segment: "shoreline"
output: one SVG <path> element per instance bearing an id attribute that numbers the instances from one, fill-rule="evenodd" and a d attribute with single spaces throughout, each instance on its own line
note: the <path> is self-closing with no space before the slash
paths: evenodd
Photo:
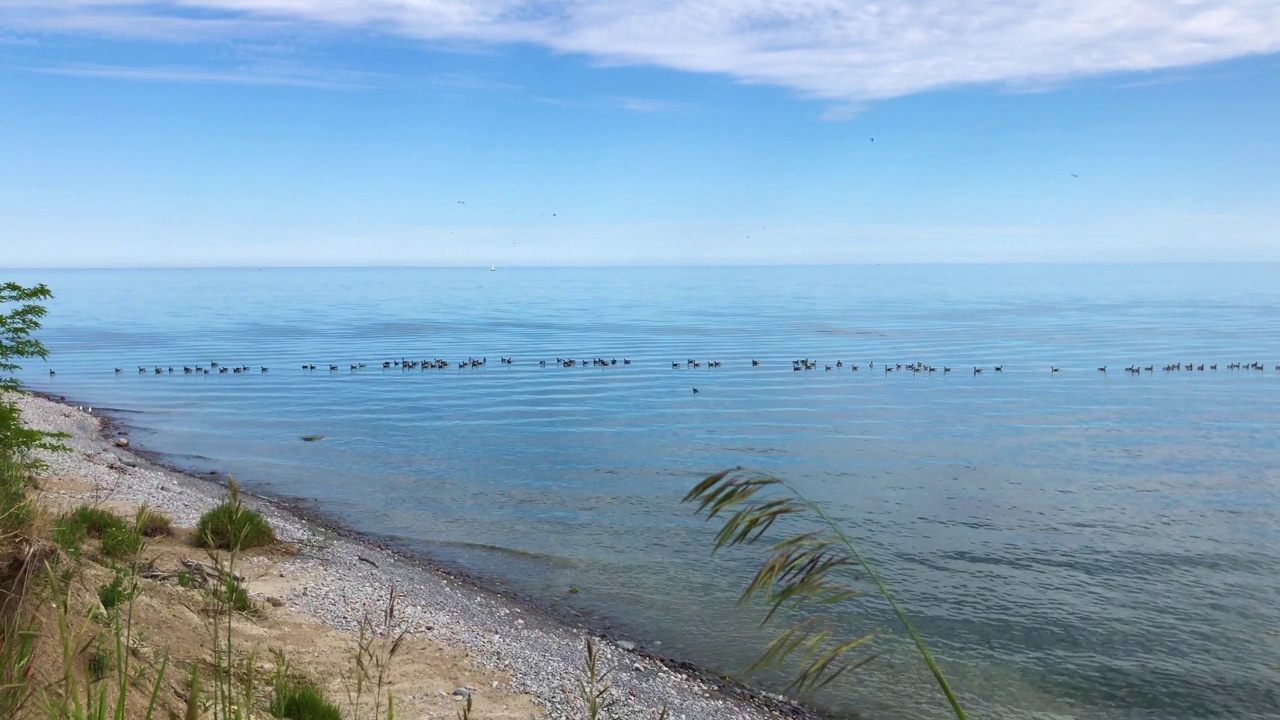
<path id="1" fill-rule="evenodd" d="M 354 610 L 376 608 L 386 601 L 388 587 L 395 590 L 401 626 L 447 648 L 463 650 L 476 665 L 508 674 L 511 691 L 533 696 L 549 718 L 571 717 L 584 638 L 596 638 L 606 666 L 615 668 L 612 676 L 618 701 L 616 718 L 655 718 L 665 704 L 672 718 L 742 720 L 817 720 L 833 716 L 790 700 L 715 674 L 692 663 L 651 652 L 619 638 L 586 620 L 560 616 L 515 593 L 487 586 L 478 579 L 376 537 L 356 531 L 304 499 L 264 495 L 242 487 L 247 502 L 263 513 L 282 538 L 302 551 L 285 565 L 287 572 L 311 578 L 313 582 L 281 596 L 288 607 L 331 629 L 355 630 L 361 615 Z M 225 491 L 225 473 L 197 474 L 167 462 L 159 451 L 113 445 L 116 438 L 130 435 L 128 422 L 107 410 L 83 411 L 62 397 L 30 392 L 15 396 L 27 423 L 41 429 L 69 432 L 71 453 L 40 453 L 52 474 L 81 477 L 116 501 L 137 505 L 145 503 L 172 516 L 178 525 L 194 525 L 200 513 L 219 502 Z"/>

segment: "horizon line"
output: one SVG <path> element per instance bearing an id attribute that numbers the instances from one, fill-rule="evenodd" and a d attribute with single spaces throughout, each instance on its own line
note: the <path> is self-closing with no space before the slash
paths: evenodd
<path id="1" fill-rule="evenodd" d="M 192 270 L 339 269 L 359 270 L 388 269 L 437 269 L 482 270 L 486 267 L 511 270 L 532 269 L 639 269 L 766 267 L 805 267 L 928 266 L 1125 266 L 1146 265 L 1181 266 L 1275 265 L 1280 264 L 1278 260 L 1219 260 L 1215 261 L 1137 260 L 1088 260 L 1066 261 L 1045 260 L 1041 261 L 1019 260 L 997 261 L 849 261 L 841 262 L 819 261 L 798 262 L 776 261 L 754 261 L 711 263 L 626 263 L 502 265 L 496 263 L 420 264 L 370 264 L 366 265 L 332 264 L 298 265 L 282 264 L 210 265 L 61 266 L 20 266 L 0 267 L 0 272 L 13 271 Z"/>

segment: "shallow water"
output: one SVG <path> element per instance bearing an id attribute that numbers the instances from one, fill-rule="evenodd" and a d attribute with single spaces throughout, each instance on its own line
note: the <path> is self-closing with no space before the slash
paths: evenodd
<path id="1" fill-rule="evenodd" d="M 624 636 L 726 672 L 745 668 L 766 637 L 732 604 L 751 570 L 745 553 L 708 558 L 711 530 L 677 501 L 707 473 L 738 464 L 780 474 L 798 484 L 846 523 L 881 568 L 979 717 L 1180 718 L 1280 717 L 1274 665 L 1280 664 L 1280 559 L 1280 371 L 1278 266 L 866 266 L 819 268 L 573 269 L 357 269 L 6 271 L 5 279 L 48 283 L 57 295 L 41 336 L 53 354 L 49 365 L 28 364 L 28 385 L 95 406 L 130 411 L 134 443 L 165 452 L 179 464 L 229 472 L 256 490 L 307 499 L 355 529 L 384 535 L 556 609 L 607 619 Z M 851 630 L 880 630 L 882 658 L 821 700 L 873 718 L 937 717 L 937 697 L 880 603 L 872 599 L 842 619 Z M 485 368 L 418 371 L 382 370 L 384 359 L 488 357 Z M 213 361 L 254 366 L 247 374 L 184 376 L 180 366 Z M 916 361 L 956 368 L 952 374 L 882 373 L 882 363 Z M 558 357 L 620 359 L 608 368 L 538 367 Z M 1162 364 L 1219 363 L 1217 371 L 1162 373 Z M 684 368 L 686 358 L 723 361 L 719 369 Z M 798 356 L 820 361 L 815 372 L 791 372 Z M 1227 363 L 1255 361 L 1266 371 L 1226 370 Z M 1123 367 L 1155 364 L 1156 373 L 1132 377 Z M 154 365 L 175 366 L 178 374 L 155 376 Z"/>

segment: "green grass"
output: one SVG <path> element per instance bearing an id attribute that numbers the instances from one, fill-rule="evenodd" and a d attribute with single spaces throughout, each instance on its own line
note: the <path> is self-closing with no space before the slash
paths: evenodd
<path id="1" fill-rule="evenodd" d="M 232 611 L 253 614 L 259 609 L 251 600 L 244 585 L 233 579 L 228 579 L 222 587 L 215 591 L 219 593 L 219 601 L 226 604 Z"/>
<path id="2" fill-rule="evenodd" d="M 32 502 L 26 492 L 30 484 L 30 476 L 23 464 L 4 458 L 0 458 L 0 538 L 19 533 L 26 529 L 32 514 Z"/>
<path id="3" fill-rule="evenodd" d="M 116 515 L 106 510 L 86 505 L 82 505 L 74 510 L 70 515 L 74 520 L 83 526 L 89 535 L 96 537 L 101 537 L 110 530 L 127 528 L 125 521 Z"/>
<path id="4" fill-rule="evenodd" d="M 125 527 L 123 528 L 116 528 L 106 531 L 101 538 L 101 546 L 103 555 L 109 558 L 116 559 L 132 558 L 140 552 L 144 540 L 133 528 Z"/>
<path id="5" fill-rule="evenodd" d="M 291 720 L 342 720 L 343 716 L 339 708 L 318 689 L 309 684 L 290 681 L 277 684 L 275 698 L 270 709 L 273 717 Z"/>
<path id="6" fill-rule="evenodd" d="M 166 515 L 143 504 L 137 511 L 135 526 L 138 532 L 143 536 L 149 538 L 163 537 L 172 534 L 172 520 Z"/>
<path id="7" fill-rule="evenodd" d="M 142 536 L 124 520 L 110 512 L 103 509 L 85 505 L 79 507 L 58 519 L 54 524 L 53 537 L 56 544 L 69 554 L 77 556 L 86 537 L 95 537 L 101 540 L 102 554 L 109 558 L 122 559 L 133 557 L 141 550 L 143 542 Z"/>
<path id="8" fill-rule="evenodd" d="M 205 548 L 227 550 L 244 550 L 269 545 L 277 541 L 272 528 L 260 514 L 243 506 L 237 496 L 232 498 L 207 512 L 201 517 L 197 526 L 195 540 L 197 545 Z"/>

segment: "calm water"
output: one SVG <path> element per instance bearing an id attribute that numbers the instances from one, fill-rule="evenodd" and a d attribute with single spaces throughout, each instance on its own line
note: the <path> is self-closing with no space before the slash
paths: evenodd
<path id="1" fill-rule="evenodd" d="M 826 504 L 860 538 L 942 658 L 978 718 L 1280 718 L 1279 665 L 1280 532 L 1280 267 L 916 267 L 661 269 L 8 271 L 4 279 L 48 283 L 58 294 L 42 336 L 53 354 L 49 366 L 29 365 L 28 384 L 97 406 L 133 411 L 134 442 L 169 454 L 183 465 L 228 471 L 256 490 L 308 499 L 355 529 L 382 534 L 556 608 L 610 619 L 625 637 L 728 672 L 746 667 L 764 637 L 731 604 L 751 571 L 744 553 L 708 559 L 710 529 L 677 502 L 706 473 L 739 464 L 782 474 Z M 844 619 L 852 630 L 881 629 L 883 658 L 823 700 L 873 718 L 937 717 L 940 705 L 881 605 L 871 600 Z M 380 369 L 383 359 L 488 357 L 486 368 L 423 372 Z M 180 365 L 213 362 L 254 365 L 246 375 L 182 376 Z M 918 361 L 957 368 L 951 375 L 882 374 L 881 363 Z M 609 369 L 538 367 L 559 357 L 620 359 Z M 797 356 L 847 364 L 840 370 L 792 373 Z M 1218 372 L 1162 373 L 1165 362 L 1220 363 Z M 671 369 L 688 358 L 723 361 L 720 369 Z M 137 365 L 179 365 L 178 375 L 137 374 Z M 1226 363 L 1258 360 L 1267 371 L 1227 371 Z M 1153 375 L 1127 376 L 1128 364 L 1157 365 Z M 973 376 L 972 365 L 1006 368 Z"/>

